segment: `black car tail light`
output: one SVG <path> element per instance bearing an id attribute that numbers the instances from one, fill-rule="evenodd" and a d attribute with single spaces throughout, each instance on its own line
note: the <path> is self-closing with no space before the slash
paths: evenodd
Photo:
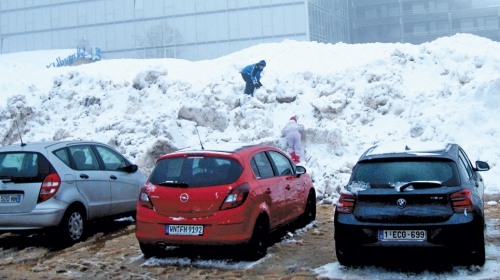
<path id="1" fill-rule="evenodd" d="M 225 199 L 223 203 L 219 209 L 224 210 L 234 208 L 239 206 L 243 204 L 248 196 L 250 189 L 250 187 L 248 183 L 244 183 L 240 185 L 239 185 L 231 190 Z"/>
<path id="2" fill-rule="evenodd" d="M 41 187 L 39 194 L 37 203 L 40 203 L 45 201 L 49 199 L 55 195 L 59 188 L 61 184 L 61 180 L 58 174 L 56 173 L 51 173 L 46 176 L 43 181 Z"/>
<path id="3" fill-rule="evenodd" d="M 149 209 L 154 209 L 154 207 L 149 197 L 148 188 L 149 187 L 145 186 L 141 188 L 141 189 L 138 201 L 138 205 Z"/>
<path id="4" fill-rule="evenodd" d="M 465 189 L 451 194 L 450 197 L 451 202 L 453 210 L 456 213 L 472 212 L 474 207 L 471 196 L 471 191 L 467 189 Z"/>
<path id="5" fill-rule="evenodd" d="M 341 192 L 340 197 L 338 201 L 336 206 L 336 210 L 340 213 L 345 213 L 347 214 L 352 213 L 355 205 L 356 200 L 356 196 L 353 194 L 349 192 Z"/>

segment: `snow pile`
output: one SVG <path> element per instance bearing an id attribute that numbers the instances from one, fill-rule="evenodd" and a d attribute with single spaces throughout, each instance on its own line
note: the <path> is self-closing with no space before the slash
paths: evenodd
<path id="1" fill-rule="evenodd" d="M 395 140 L 440 141 L 459 143 L 473 160 L 484 160 L 490 164 L 491 170 L 483 173 L 487 193 L 498 194 L 500 171 L 496 168 L 500 152 L 495 140 L 499 138 L 500 100 L 500 43 L 472 35 L 460 34 L 420 45 L 400 44 L 327 44 L 286 40 L 281 43 L 263 44 L 212 60 L 193 62 L 178 59 L 120 60 L 107 60 L 75 67 L 45 68 L 55 57 L 67 55 L 71 50 L 20 53 L 0 55 L 0 132 L 3 146 L 19 141 L 18 125 L 25 142 L 45 140 L 79 139 L 94 140 L 110 144 L 122 152 L 148 174 L 157 157 L 180 148 L 199 145 L 198 131 L 203 143 L 224 143 L 237 142 L 270 144 L 286 150 L 286 143 L 279 133 L 292 115 L 297 115 L 299 123 L 305 124 L 303 164 L 314 179 L 320 201 L 332 204 L 349 178 L 351 169 L 360 155 L 371 145 Z M 243 95 L 244 83 L 238 72 L 245 66 L 263 59 L 268 62 L 261 81 L 265 86 L 256 91 L 254 99 Z"/>

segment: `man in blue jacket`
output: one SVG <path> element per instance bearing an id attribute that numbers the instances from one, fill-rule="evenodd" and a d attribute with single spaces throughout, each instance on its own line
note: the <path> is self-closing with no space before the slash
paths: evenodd
<path id="1" fill-rule="evenodd" d="M 261 87 L 262 85 L 260 82 L 260 75 L 266 65 L 266 61 L 262 60 L 261 61 L 255 64 L 253 64 L 249 65 L 242 69 L 241 74 L 244 81 L 246 82 L 245 93 L 246 94 L 253 96 L 254 89 L 257 88 L 257 89 Z"/>

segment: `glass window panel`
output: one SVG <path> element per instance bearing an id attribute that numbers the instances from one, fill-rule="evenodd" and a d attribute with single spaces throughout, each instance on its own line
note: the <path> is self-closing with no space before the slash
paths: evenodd
<path id="1" fill-rule="evenodd" d="M 26 37 L 26 51 L 33 51 L 35 50 L 34 45 L 34 35 L 32 34 L 27 34 Z"/>
<path id="2" fill-rule="evenodd" d="M 19 35 L 15 36 L 17 42 L 17 46 L 15 50 L 19 52 L 27 51 L 26 50 L 26 40 L 25 35 Z"/>
<path id="3" fill-rule="evenodd" d="M 195 9 L 196 13 L 201 13 L 206 11 L 205 2 L 200 0 L 196 0 L 195 5 Z"/>
<path id="4" fill-rule="evenodd" d="M 143 12 L 144 18 L 150 18 L 154 17 L 154 11 L 153 4 L 153 0 L 143 0 L 144 4 Z"/>
<path id="5" fill-rule="evenodd" d="M 95 11 L 95 15 L 96 23 L 104 23 L 106 18 L 106 16 L 105 3 L 100 1 L 95 3 L 96 4 Z"/>
<path id="6" fill-rule="evenodd" d="M 78 4 L 77 11 L 78 15 L 78 19 L 77 20 L 78 26 L 86 25 L 87 23 L 87 15 L 86 17 L 87 11 L 87 7 L 85 3 L 81 3 L 83 4 Z"/>
<path id="7" fill-rule="evenodd" d="M 134 22 L 134 33 L 133 37 L 134 41 L 134 47 L 138 48 L 139 47 L 144 47 L 145 45 L 145 31 L 146 33 L 145 25 L 143 21 L 138 21 Z"/>
<path id="8" fill-rule="evenodd" d="M 206 46 L 206 59 L 214 59 L 220 56 L 218 51 L 217 44 L 209 44 L 207 45 Z"/>
<path id="9" fill-rule="evenodd" d="M 111 51 L 116 49 L 116 35 L 115 26 L 113 25 L 109 26 L 109 25 L 105 27 L 106 31 L 106 49 L 107 51 Z"/>
<path id="10" fill-rule="evenodd" d="M 47 49 L 51 49 L 51 33 L 49 32 L 43 32 L 42 35 L 42 49 L 47 50 Z"/>
<path id="11" fill-rule="evenodd" d="M 428 5 L 430 13 L 431 12 L 435 12 L 436 10 L 436 1 L 428 1 Z"/>
<path id="12" fill-rule="evenodd" d="M 134 19 L 135 10 L 134 9 L 134 0 L 124 0 L 123 5 L 123 19 L 126 20 L 130 20 Z"/>
<path id="13" fill-rule="evenodd" d="M 263 36 L 272 36 L 273 29 L 272 26 L 272 13 L 271 9 L 267 8 L 263 9 L 262 10 L 262 32 Z"/>
<path id="14" fill-rule="evenodd" d="M 388 8 L 388 16 L 399 16 L 400 9 L 398 5 L 390 5 Z"/>
<path id="15" fill-rule="evenodd" d="M 95 28 L 96 42 L 92 45 L 100 47 L 102 51 L 107 51 L 106 48 L 106 31 L 104 26 L 96 26 Z"/>
<path id="16" fill-rule="evenodd" d="M 182 1 L 184 4 L 184 13 L 188 14 L 191 13 L 195 13 L 195 0 L 184 0 Z"/>
<path id="17" fill-rule="evenodd" d="M 227 8 L 227 0 L 216 0 L 216 9 L 219 10 L 226 10 Z"/>
<path id="18" fill-rule="evenodd" d="M 273 18 L 272 16 L 273 24 L 273 35 L 276 36 L 283 36 L 285 32 L 284 14 L 283 8 L 282 7 L 278 7 L 273 9 Z"/>
<path id="19" fill-rule="evenodd" d="M 217 20 L 217 40 L 221 41 L 222 40 L 227 40 L 228 38 L 228 30 L 229 26 L 228 21 L 228 16 L 226 13 L 216 14 Z"/>
<path id="20" fill-rule="evenodd" d="M 293 6 L 284 6 L 283 9 L 284 29 L 284 33 L 288 34 L 292 34 L 296 32 L 296 28 L 295 23 L 296 19 L 295 10 Z"/>
<path id="21" fill-rule="evenodd" d="M 40 29 L 50 29 L 51 23 L 51 16 L 50 8 L 43 8 L 39 10 L 40 12 L 40 18 L 39 16 L 40 21 L 35 21 L 40 23 Z"/>
<path id="22" fill-rule="evenodd" d="M 74 47 L 72 44 L 71 46 L 68 39 L 69 35 L 69 31 L 67 30 L 61 30 L 57 33 L 59 33 L 59 40 L 60 48 L 65 49 L 73 48 Z"/>
<path id="23" fill-rule="evenodd" d="M 123 35 L 119 37 L 120 42 L 118 47 L 121 49 L 127 49 L 134 48 L 135 46 L 135 41 L 133 36 L 134 26 L 134 22 L 131 22 L 123 24 Z"/>
<path id="24" fill-rule="evenodd" d="M 479 30 L 483 30 L 485 27 L 485 19 L 483 18 L 477 18 L 477 29 Z"/>
<path id="25" fill-rule="evenodd" d="M 205 4 L 205 8 L 207 12 L 215 11 L 217 8 L 216 0 L 200 0 L 203 1 Z"/>
<path id="26" fill-rule="evenodd" d="M 77 5 L 69 5 L 68 8 L 67 17 L 68 15 L 68 26 L 76 26 L 78 25 L 77 20 Z"/>
<path id="27" fill-rule="evenodd" d="M 232 12 L 228 13 L 228 19 L 231 24 L 229 25 L 228 34 L 230 40 L 232 40 L 240 38 L 239 31 L 239 27 L 237 24 L 233 24 L 238 22 L 239 14 L 236 12 Z"/>
<path id="28" fill-rule="evenodd" d="M 249 25 L 250 32 L 249 36 L 252 37 L 261 37 L 262 35 L 262 22 L 261 13 L 260 9 L 251 9 L 253 10 L 249 10 L 249 16 L 248 21 L 250 22 Z"/>
<path id="29" fill-rule="evenodd" d="M 154 12 L 153 16 L 156 17 L 161 17 L 165 14 L 163 12 L 164 10 L 164 5 L 163 0 L 153 0 L 153 6 Z"/>
<path id="30" fill-rule="evenodd" d="M 427 32 L 426 28 L 426 24 L 424 23 L 415 23 L 414 26 L 414 34 L 426 34 Z"/>
<path id="31" fill-rule="evenodd" d="M 252 5 L 249 2 L 249 0 L 238 0 L 237 2 L 237 6 L 239 9 L 246 8 Z M 236 2 L 235 0 L 234 2 Z"/>
<path id="32" fill-rule="evenodd" d="M 394 26 L 390 26 L 390 37 L 400 37 L 401 33 L 400 35 L 401 32 L 400 30 L 401 30 L 399 26 L 395 25 Z"/>
<path id="33" fill-rule="evenodd" d="M 7 16 L 3 16 L 1 17 L 0 18 L 0 27 L 2 31 L 2 33 L 7 34 L 5 33 L 10 33 L 9 24 L 9 17 Z"/>
<path id="34" fill-rule="evenodd" d="M 61 39 L 58 31 L 52 31 L 50 34 L 50 48 L 52 49 L 56 49 L 60 48 L 60 39 Z"/>
<path id="35" fill-rule="evenodd" d="M 237 42 L 230 42 L 229 45 L 229 52 L 231 53 L 241 50 L 240 42 L 236 41 Z"/>
<path id="36" fill-rule="evenodd" d="M 172 5 L 174 9 L 174 10 L 173 14 L 177 14 L 176 15 L 180 14 L 184 14 L 184 1 L 180 2 L 182 1 L 174 1 L 173 5 Z"/>
<path id="37" fill-rule="evenodd" d="M 227 5 L 227 9 L 237 9 L 238 7 L 238 2 L 236 1 L 226 1 L 228 2 Z"/>
<path id="38" fill-rule="evenodd" d="M 86 20 L 87 24 L 91 25 L 96 23 L 96 3 L 94 2 L 90 2 L 86 3 Z"/>
<path id="39" fill-rule="evenodd" d="M 448 31 L 449 29 L 449 23 L 446 21 L 441 21 L 437 22 L 437 30 L 440 31 Z"/>
<path id="40" fill-rule="evenodd" d="M 191 43 L 196 42 L 196 25 L 194 16 L 187 16 L 189 17 L 185 17 L 184 24 L 184 32 L 182 33 L 184 41 L 184 43 Z M 177 27 L 181 26 L 176 21 L 176 27 Z"/>
<path id="41" fill-rule="evenodd" d="M 448 4 L 448 0 L 437 0 L 436 3 L 436 10 L 439 11 L 448 11 L 449 7 Z"/>
<path id="42" fill-rule="evenodd" d="M 7 23 L 9 27 L 9 33 L 13 33 L 18 32 L 16 22 L 17 22 L 16 17 L 16 13 L 7 13 L 6 19 L 7 17 L 8 19 L 8 23 Z"/>
<path id="43" fill-rule="evenodd" d="M 499 28 L 499 24 L 498 19 L 497 17 L 487 17 L 489 18 L 485 18 L 485 25 L 487 29 L 497 29 Z"/>
<path id="44" fill-rule="evenodd" d="M 123 0 L 114 0 L 114 16 L 115 16 L 114 20 L 117 22 L 123 21 L 125 17 L 124 14 L 124 5 Z"/>
<path id="45" fill-rule="evenodd" d="M 177 53 L 178 57 L 178 58 L 190 60 L 196 60 L 197 51 L 196 46 L 187 46 L 183 48 L 182 51 Z"/>
<path id="46" fill-rule="evenodd" d="M 413 15 L 414 14 L 421 14 L 425 13 L 425 7 L 424 3 L 416 2 L 418 3 L 413 3 L 412 8 Z"/>
<path id="47" fill-rule="evenodd" d="M 217 37 L 217 31 L 218 33 L 217 26 L 217 19 L 216 14 L 207 14 L 206 17 L 206 21 L 207 41 L 215 41 Z"/>
<path id="48" fill-rule="evenodd" d="M 115 10 L 113 1 L 111 1 L 107 0 L 105 4 L 105 18 L 106 22 L 113 22 L 115 19 Z"/>
<path id="49" fill-rule="evenodd" d="M 199 42 L 205 42 L 208 40 L 207 35 L 206 17 L 203 15 L 197 15 L 196 18 L 196 33 L 197 31 L 196 37 L 196 41 Z"/>
<path id="50" fill-rule="evenodd" d="M 383 17 L 387 17 L 388 15 L 388 7 L 386 5 L 382 5 L 381 7 L 380 5 L 380 16 Z"/>
<path id="51" fill-rule="evenodd" d="M 35 33 L 33 34 L 34 40 L 34 48 L 35 50 L 39 50 L 43 49 L 43 34 L 41 33 Z"/>
<path id="52" fill-rule="evenodd" d="M 366 7 L 364 13 L 365 11 L 365 18 L 377 18 L 377 8 L 375 7 Z"/>
<path id="53" fill-rule="evenodd" d="M 25 32 L 26 30 L 26 16 L 24 11 L 17 11 L 16 14 L 17 14 L 16 19 L 16 24 L 18 32 Z"/>
<path id="54" fill-rule="evenodd" d="M 78 33 L 76 29 L 67 29 L 68 33 L 67 40 L 68 48 L 76 48 L 76 47 L 78 43 Z"/>
<path id="55" fill-rule="evenodd" d="M 461 29 L 465 31 L 469 30 L 473 30 L 474 28 L 474 21 L 471 19 L 462 19 L 460 23 L 461 23 L 460 25 Z"/>
<path id="56" fill-rule="evenodd" d="M 242 10 L 237 13 L 238 15 L 238 20 L 239 38 L 246 38 L 251 36 L 251 31 L 250 14 L 248 10 Z"/>

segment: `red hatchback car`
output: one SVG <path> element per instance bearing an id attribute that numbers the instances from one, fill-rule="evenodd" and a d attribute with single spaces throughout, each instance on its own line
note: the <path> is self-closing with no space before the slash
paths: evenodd
<path id="1" fill-rule="evenodd" d="M 285 153 L 274 147 L 261 145 L 237 146 L 226 144 L 212 149 L 182 150 L 162 156 L 158 160 L 148 180 L 141 191 L 137 208 L 136 235 L 143 253 L 146 257 L 157 256 L 168 246 L 195 245 L 243 245 L 244 250 L 239 250 L 246 259 L 258 259 L 266 254 L 268 245 L 268 233 L 299 218 L 304 225 L 314 220 L 316 215 L 316 193 L 311 180 L 304 167 L 295 165 Z"/>

